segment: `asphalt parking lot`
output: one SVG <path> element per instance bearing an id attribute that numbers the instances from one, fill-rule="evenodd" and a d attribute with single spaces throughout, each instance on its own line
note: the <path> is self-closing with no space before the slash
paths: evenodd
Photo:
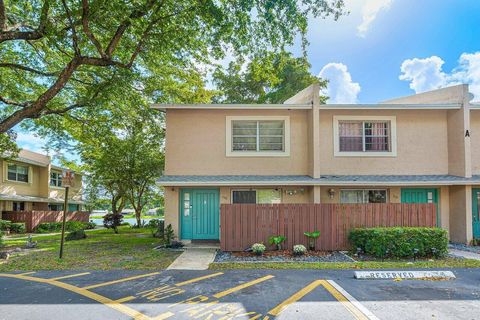
<path id="1" fill-rule="evenodd" d="M 480 269 L 454 269 L 457 280 L 441 281 L 409 280 L 398 281 L 390 280 L 353 280 L 353 271 L 299 270 L 272 270 L 178 271 L 174 270 L 154 272 L 128 271 L 51 271 L 9 274 L 0 274 L 0 319 L 223 319 L 433 319 L 480 319 Z"/>

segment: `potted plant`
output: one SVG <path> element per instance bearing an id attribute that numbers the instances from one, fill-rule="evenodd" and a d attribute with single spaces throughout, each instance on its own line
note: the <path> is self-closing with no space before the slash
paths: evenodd
<path id="1" fill-rule="evenodd" d="M 279 235 L 275 236 L 271 236 L 269 239 L 269 244 L 271 245 L 275 245 L 277 248 L 277 250 L 281 250 L 282 248 L 282 244 L 286 239 L 286 237 Z"/>
<path id="2" fill-rule="evenodd" d="M 304 235 L 308 238 L 308 242 L 309 250 L 315 250 L 315 244 L 316 240 L 320 235 L 320 231 L 316 230 L 318 231 L 308 232 L 304 232 Z"/>
<path id="3" fill-rule="evenodd" d="M 265 245 L 262 243 L 254 243 L 251 248 L 252 252 L 259 256 L 261 256 L 264 252 L 266 249 Z"/>

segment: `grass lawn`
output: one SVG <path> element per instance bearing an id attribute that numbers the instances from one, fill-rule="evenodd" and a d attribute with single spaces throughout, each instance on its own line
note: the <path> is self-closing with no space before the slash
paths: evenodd
<path id="1" fill-rule="evenodd" d="M 65 242 L 64 257 L 61 261 L 58 257 L 60 241 L 60 235 L 33 237 L 33 241 L 38 241 L 37 248 L 44 250 L 18 256 L 11 256 L 9 260 L 0 265 L 0 272 L 13 271 L 82 269 L 91 270 L 128 269 L 149 270 L 166 268 L 180 253 L 152 249 L 161 244 L 161 240 L 152 237 L 149 229 L 132 229 L 128 227 L 119 227 L 120 233 L 115 235 L 112 230 L 95 230 L 87 233 L 87 239 Z M 26 240 L 4 240 L 4 248 L 24 247 Z"/>
<path id="2" fill-rule="evenodd" d="M 342 262 L 343 263 L 327 262 L 319 262 L 315 263 L 301 262 L 265 262 L 253 263 L 249 262 L 217 263 L 211 263 L 208 269 L 215 270 L 238 269 L 393 269 L 422 268 L 480 268 L 480 261 L 467 259 L 459 259 L 448 257 L 448 258 L 431 261 L 417 261 L 412 264 L 407 261 L 384 261 Z"/>

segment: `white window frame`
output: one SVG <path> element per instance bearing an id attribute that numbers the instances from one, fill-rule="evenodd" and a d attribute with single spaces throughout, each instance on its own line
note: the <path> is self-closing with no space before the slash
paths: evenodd
<path id="1" fill-rule="evenodd" d="M 226 116 L 226 157 L 286 157 L 290 156 L 290 116 Z M 232 132 L 232 121 L 284 121 L 284 151 L 233 151 Z"/>
<path id="2" fill-rule="evenodd" d="M 397 146 L 396 123 L 396 116 L 333 116 L 333 136 L 334 156 L 337 157 L 397 157 Z M 381 151 L 377 152 L 373 151 L 360 151 L 356 152 L 348 151 L 340 151 L 339 132 L 339 122 L 343 121 L 390 121 L 390 151 Z"/>
<path id="3" fill-rule="evenodd" d="M 50 173 L 51 176 L 52 172 L 53 173 L 58 175 L 56 180 L 61 182 L 62 180 L 62 172 L 52 170 Z M 60 188 L 58 189 L 62 188 L 62 186 L 54 185 L 51 184 L 51 177 L 50 175 L 49 181 L 49 186 L 52 188 Z"/>
<path id="4" fill-rule="evenodd" d="M 10 162 L 6 162 L 6 164 L 4 168 L 4 172 L 5 176 L 4 177 L 4 181 L 21 184 L 31 184 L 32 182 L 32 177 L 33 171 L 32 173 L 32 168 L 30 165 L 26 165 L 21 163 Z M 26 167 L 28 171 L 27 176 L 27 182 L 23 181 L 14 180 L 10 180 L 8 177 L 8 168 L 10 165 L 14 165 L 24 167 Z"/>
<path id="5" fill-rule="evenodd" d="M 344 191 L 363 191 L 363 200 L 365 200 L 365 196 L 366 192 L 371 191 L 385 191 L 386 197 L 386 202 L 384 203 L 389 203 L 389 190 L 384 188 L 348 188 L 344 189 L 340 189 L 339 198 L 339 203 L 342 204 L 349 204 L 347 203 L 342 203 L 341 200 L 341 193 Z M 369 202 L 362 202 L 362 204 L 367 204 L 371 202 Z"/>
<path id="6" fill-rule="evenodd" d="M 256 203 L 254 204 L 259 204 L 258 201 L 258 191 L 261 190 L 273 190 L 278 189 L 278 190 L 280 194 L 280 203 L 283 203 L 283 194 L 282 189 L 278 188 L 234 188 L 236 189 L 231 189 L 230 194 L 230 203 L 233 204 L 233 193 L 237 191 L 255 191 L 256 195 Z"/>

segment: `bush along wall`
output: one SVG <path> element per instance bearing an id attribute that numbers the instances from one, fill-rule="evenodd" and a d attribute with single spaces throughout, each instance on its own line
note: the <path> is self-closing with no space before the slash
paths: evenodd
<path id="1" fill-rule="evenodd" d="M 381 258 L 388 257 L 400 258 L 415 257 L 443 257 L 448 251 L 448 240 L 447 231 L 440 228 L 412 227 L 393 227 L 389 228 L 363 228 L 353 229 L 349 235 L 349 239 L 355 251 L 360 249 L 365 254 Z"/>
<path id="2" fill-rule="evenodd" d="M 62 222 L 51 222 L 49 223 L 40 223 L 37 227 L 35 231 L 38 233 L 45 233 L 60 232 L 62 228 Z M 66 231 L 70 231 L 68 232 L 79 230 L 91 229 L 95 227 L 94 223 L 87 222 L 71 221 L 67 221 L 66 224 Z"/>

